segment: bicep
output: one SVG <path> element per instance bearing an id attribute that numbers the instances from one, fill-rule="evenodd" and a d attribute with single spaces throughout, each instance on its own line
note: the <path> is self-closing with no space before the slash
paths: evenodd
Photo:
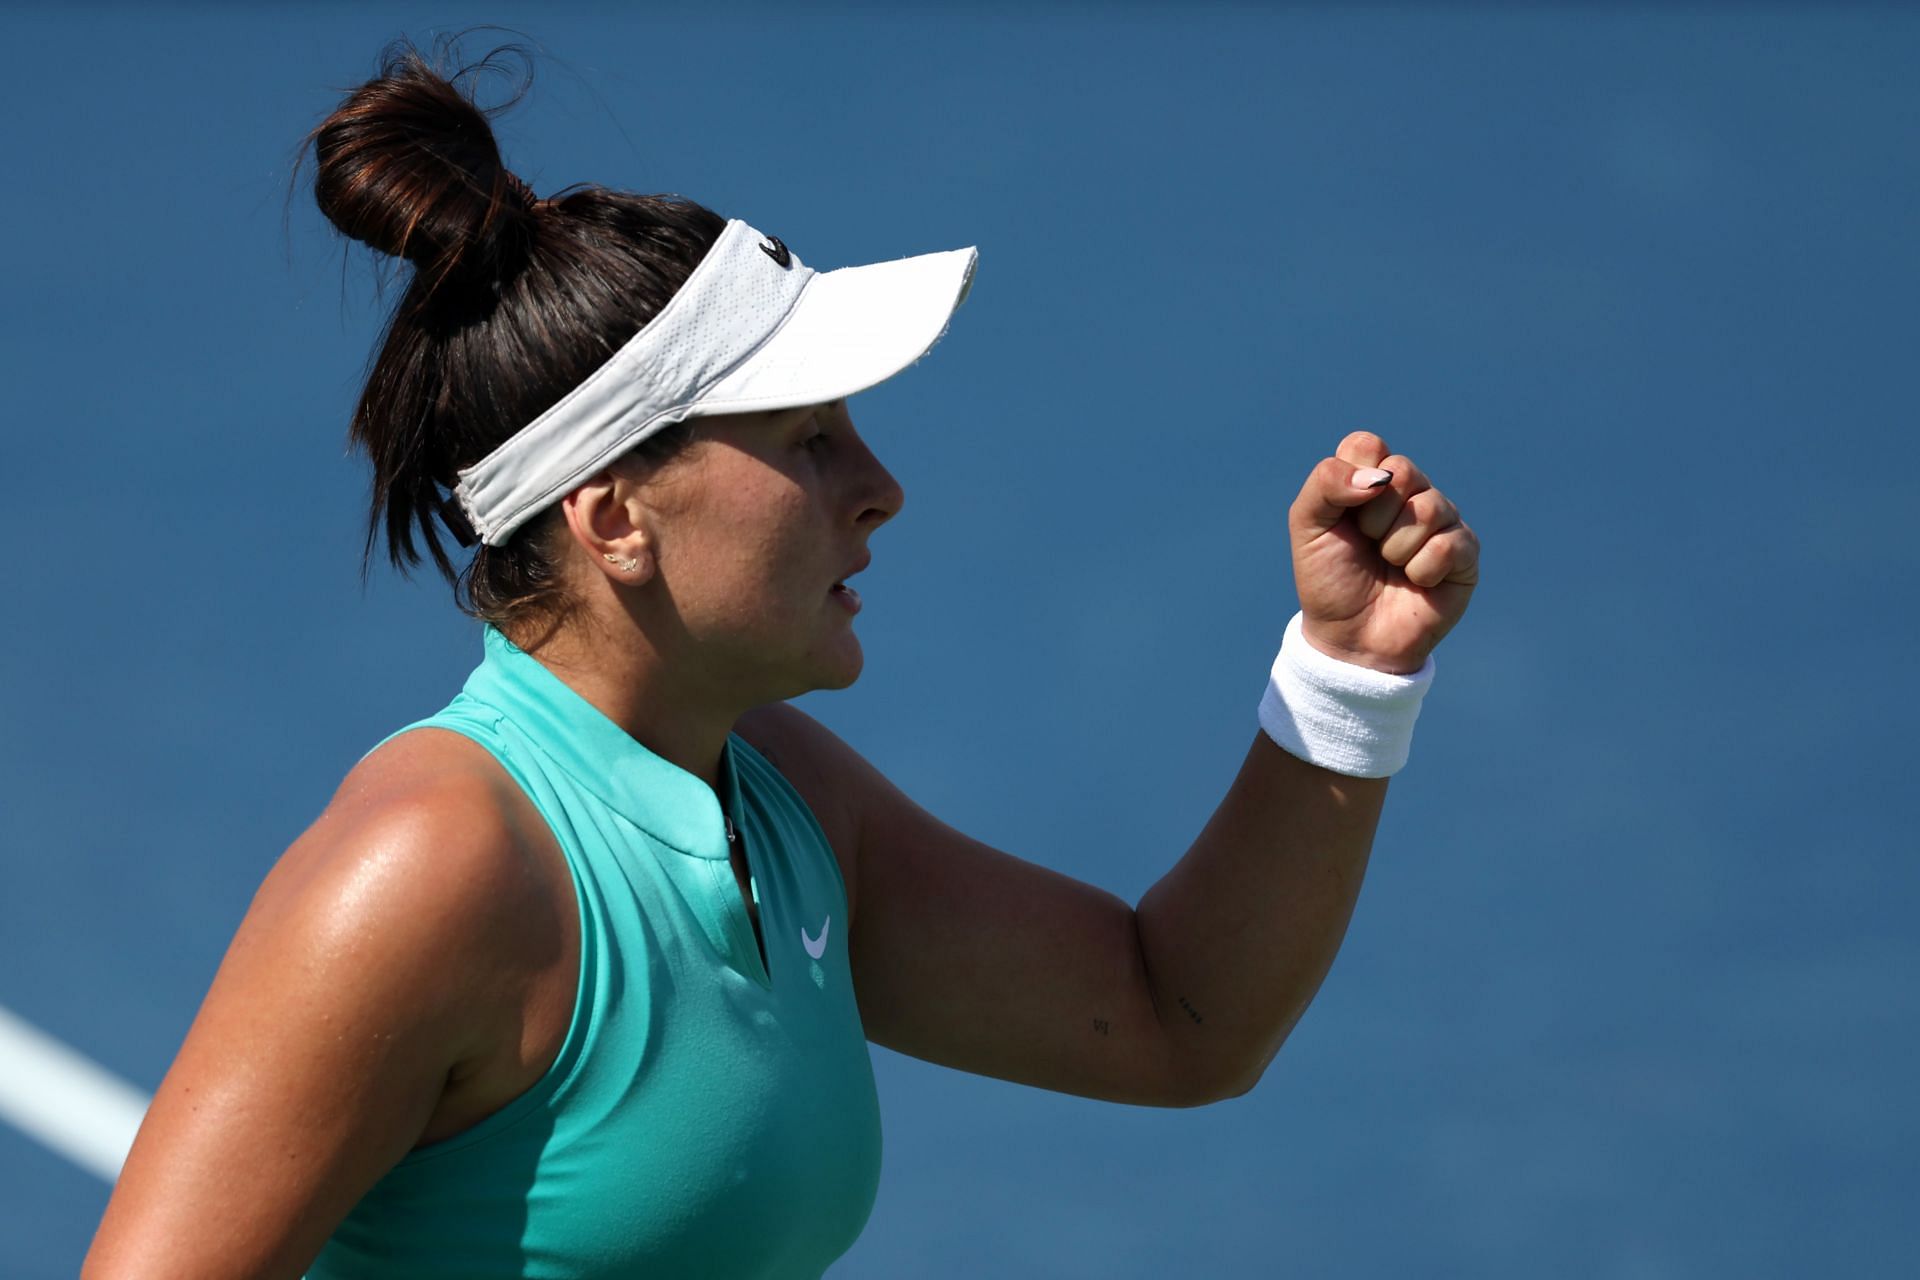
<path id="1" fill-rule="evenodd" d="M 859 855 L 863 908 L 850 939 L 856 991 L 870 1039 L 900 1052 L 963 1070 L 1084 1096 L 1149 1105 L 1177 1105 L 1183 1097 L 1150 989 L 1131 907 L 1111 893 L 984 844 L 936 818 L 885 782 L 862 824 Z"/>
<path id="2" fill-rule="evenodd" d="M 359 1196 L 411 1147 L 437 1100 L 446 1067 L 390 1025 L 380 1030 L 355 998 L 318 996 L 288 962 L 230 957 L 148 1111 L 96 1240 L 88 1275 L 298 1275 Z M 322 964 L 310 972 L 318 984 L 335 976 Z"/>
<path id="3" fill-rule="evenodd" d="M 788 709 L 782 722 L 785 753 L 806 758 L 818 790 L 833 797 L 842 839 L 851 846 L 849 888 L 859 893 L 848 937 L 856 995 L 868 1038 L 885 1047 L 946 1066 L 1073 1094 L 1152 1105 L 1183 1105 L 1189 1101 L 1151 994 L 1132 907 L 1110 893 L 973 839 L 921 808 L 843 741 L 799 712 Z"/>

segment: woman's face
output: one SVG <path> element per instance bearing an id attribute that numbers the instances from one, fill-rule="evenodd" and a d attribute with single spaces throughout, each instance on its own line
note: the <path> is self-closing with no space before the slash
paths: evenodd
<path id="1" fill-rule="evenodd" d="M 687 644 L 676 656 L 689 677 L 712 682 L 714 695 L 764 702 L 796 696 L 811 689 L 847 687 L 862 671 L 863 654 L 852 624 L 860 599 L 840 583 L 866 566 L 868 538 L 904 503 L 901 487 L 858 437 L 843 400 L 811 407 L 705 419 L 690 452 L 648 480 L 642 490 L 652 516 L 657 580 Z"/>

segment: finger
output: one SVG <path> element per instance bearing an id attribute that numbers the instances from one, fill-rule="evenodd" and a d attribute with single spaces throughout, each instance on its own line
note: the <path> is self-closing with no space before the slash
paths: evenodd
<path id="1" fill-rule="evenodd" d="M 1290 530 L 1296 546 L 1304 544 L 1337 525 L 1348 510 L 1366 503 L 1374 497 L 1385 482 L 1373 482 L 1367 471 L 1342 458 L 1332 457 L 1320 461 L 1309 474 L 1289 513 Z"/>
<path id="2" fill-rule="evenodd" d="M 1430 482 L 1423 471 L 1404 455 L 1391 455 L 1380 460 L 1378 467 L 1393 472 L 1392 482 L 1385 486 L 1375 499 L 1356 513 L 1356 527 L 1368 538 L 1378 541 L 1386 535 L 1400 515 L 1405 503 L 1416 494 L 1431 489 Z"/>
<path id="3" fill-rule="evenodd" d="M 1480 544 L 1476 534 L 1466 524 L 1458 524 L 1439 532 L 1425 542 L 1404 568 L 1409 581 L 1420 587 L 1431 588 L 1446 582 L 1471 585 L 1478 582 Z"/>
<path id="4" fill-rule="evenodd" d="M 1356 467 L 1383 467 L 1382 459 L 1388 456 L 1389 451 L 1385 443 L 1379 436 L 1367 431 L 1355 431 L 1345 436 L 1335 451 L 1334 456 L 1351 463 Z"/>
<path id="5" fill-rule="evenodd" d="M 1460 523 L 1459 514 L 1453 503 L 1439 491 L 1429 488 L 1414 495 L 1406 502 L 1379 545 L 1381 557 L 1392 565 L 1406 566 L 1429 539 L 1441 531 Z"/>

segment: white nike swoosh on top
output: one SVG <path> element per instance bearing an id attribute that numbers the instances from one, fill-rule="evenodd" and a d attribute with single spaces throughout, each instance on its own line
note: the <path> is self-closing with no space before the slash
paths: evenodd
<path id="1" fill-rule="evenodd" d="M 803 945 L 810 957 L 817 960 L 823 956 L 826 948 L 826 942 L 831 922 L 831 916 L 826 917 L 819 935 L 817 939 L 809 937 L 803 925 L 800 929 Z"/>

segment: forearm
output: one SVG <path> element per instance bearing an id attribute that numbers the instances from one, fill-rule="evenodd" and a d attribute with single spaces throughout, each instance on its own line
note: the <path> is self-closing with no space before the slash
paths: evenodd
<path id="1" fill-rule="evenodd" d="M 1252 1087 L 1303 1013 L 1331 966 L 1356 903 L 1389 780 L 1346 776 L 1305 762 L 1258 732 L 1239 773 L 1207 825 L 1182 859 L 1144 895 L 1136 909 L 1136 922 L 1149 985 L 1171 1052 L 1189 1068 L 1198 1093 L 1208 1098 L 1232 1096 Z"/>

